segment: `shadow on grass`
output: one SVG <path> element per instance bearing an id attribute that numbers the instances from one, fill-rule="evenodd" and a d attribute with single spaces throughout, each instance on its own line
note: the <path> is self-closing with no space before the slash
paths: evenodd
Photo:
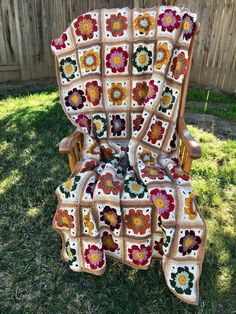
<path id="1" fill-rule="evenodd" d="M 5 190 L 0 194 L 1 202 L 1 218 L 0 231 L 2 238 L 1 254 L 2 258 L 1 265 L 2 270 L 0 292 L 2 296 L 0 303 L 0 312 L 21 313 L 90 313 L 94 312 L 99 313 L 214 313 L 233 308 L 232 300 L 235 287 L 236 268 L 231 268 L 232 250 L 232 239 L 226 236 L 222 228 L 213 231 L 216 241 L 220 241 L 229 255 L 226 265 L 230 270 L 228 285 L 222 293 L 219 289 L 217 284 L 222 273 L 219 262 L 219 255 L 213 243 L 209 245 L 203 270 L 201 285 L 201 305 L 197 307 L 184 304 L 173 296 L 164 283 L 164 277 L 159 263 L 152 263 L 149 271 L 137 271 L 117 262 L 109 261 L 107 270 L 102 277 L 95 277 L 89 274 L 75 273 L 69 270 L 67 266 L 60 261 L 60 249 L 61 241 L 51 225 L 57 202 L 54 190 L 69 174 L 67 159 L 59 154 L 57 145 L 62 138 L 71 132 L 72 128 L 64 115 L 56 98 L 49 110 L 40 112 L 24 108 L 0 121 L 1 130 L 0 143 L 8 142 L 7 148 L 0 152 L 2 173 L 0 179 L 6 181 Z M 236 220 L 235 211 L 233 215 Z"/>

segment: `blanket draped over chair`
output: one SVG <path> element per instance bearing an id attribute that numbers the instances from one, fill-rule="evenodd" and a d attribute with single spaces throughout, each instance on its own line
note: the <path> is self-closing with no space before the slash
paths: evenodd
<path id="1" fill-rule="evenodd" d="M 56 61 L 57 76 L 62 106 L 68 118 L 83 135 L 83 146 L 80 152 L 80 159 L 71 177 L 57 188 L 56 192 L 59 202 L 53 224 L 62 237 L 62 258 L 66 260 L 73 271 L 84 272 L 100 275 L 106 270 L 106 257 L 110 257 L 136 268 L 147 269 L 152 259 L 161 259 L 167 285 L 177 297 L 188 303 L 199 304 L 199 281 L 204 253 L 206 233 L 205 223 L 201 217 L 192 192 L 189 175 L 182 170 L 179 160 L 178 140 L 176 134 L 176 125 L 182 93 L 182 84 L 190 65 L 189 50 L 196 27 L 196 15 L 185 9 L 167 6 L 162 6 L 149 9 L 104 9 L 87 13 L 76 18 L 60 37 L 52 41 L 52 48 Z"/>

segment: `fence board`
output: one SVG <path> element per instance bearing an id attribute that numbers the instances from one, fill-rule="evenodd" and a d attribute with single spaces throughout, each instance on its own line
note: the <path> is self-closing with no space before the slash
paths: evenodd
<path id="1" fill-rule="evenodd" d="M 77 16 L 90 10 L 96 9 L 118 7 L 148 7 L 162 5 L 172 5 L 188 7 L 192 11 L 198 13 L 198 18 L 201 24 L 201 30 L 196 43 L 190 79 L 192 82 L 236 92 L 236 34 L 235 30 L 236 14 L 236 0 L 119 0 L 90 0 L 86 1 L 82 0 L 0 0 L 0 81 L 15 80 L 26 80 L 38 78 L 55 77 L 54 62 L 50 47 L 51 38 L 52 39 L 60 35 L 71 22 Z"/>

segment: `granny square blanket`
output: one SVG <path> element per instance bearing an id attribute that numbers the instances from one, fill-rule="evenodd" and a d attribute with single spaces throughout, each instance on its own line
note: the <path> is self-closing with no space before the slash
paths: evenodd
<path id="1" fill-rule="evenodd" d="M 87 13 L 77 17 L 60 37 L 52 41 L 52 50 L 55 56 L 57 76 L 62 106 L 68 118 L 83 135 L 83 145 L 80 155 L 80 159 L 72 176 L 57 188 L 56 193 L 59 201 L 53 224 L 55 229 L 60 233 L 62 240 L 62 257 L 73 271 L 89 273 L 100 276 L 105 270 L 107 257 L 116 259 L 130 266 L 146 270 L 153 258 L 161 261 L 167 285 L 176 296 L 187 303 L 198 304 L 199 298 L 199 282 L 204 254 L 206 233 L 205 224 L 198 210 L 191 187 L 190 176 L 182 170 L 179 161 L 179 151 L 176 125 L 182 92 L 182 84 L 189 67 L 189 48 L 196 26 L 196 15 L 185 9 L 169 6 L 162 6 L 149 9 L 104 9 Z"/>

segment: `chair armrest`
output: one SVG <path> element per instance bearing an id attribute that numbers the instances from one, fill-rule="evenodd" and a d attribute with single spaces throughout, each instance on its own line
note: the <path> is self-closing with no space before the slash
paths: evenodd
<path id="1" fill-rule="evenodd" d="M 63 154 L 67 154 L 73 151 L 74 146 L 77 142 L 78 143 L 82 136 L 82 133 L 76 131 L 67 137 L 64 137 L 59 144 L 59 152 Z"/>
<path id="2" fill-rule="evenodd" d="M 178 136 L 179 140 L 179 155 L 182 168 L 186 173 L 190 173 L 193 159 L 199 159 L 201 156 L 201 149 L 199 143 L 192 137 L 185 124 L 184 118 L 180 118 L 178 122 L 177 131 Z"/>
<path id="3" fill-rule="evenodd" d="M 193 159 L 199 159 L 201 156 L 201 149 L 199 144 L 192 136 L 187 128 L 184 120 L 182 119 L 180 119 L 178 124 L 178 128 L 177 132 L 180 139 L 186 151 L 188 152 L 190 158 L 191 157 Z"/>
<path id="4" fill-rule="evenodd" d="M 82 150 L 83 140 L 83 134 L 77 131 L 74 131 L 70 136 L 63 138 L 59 144 L 59 152 L 63 154 L 68 154 L 70 170 L 72 174 L 80 157 L 80 151 Z"/>

